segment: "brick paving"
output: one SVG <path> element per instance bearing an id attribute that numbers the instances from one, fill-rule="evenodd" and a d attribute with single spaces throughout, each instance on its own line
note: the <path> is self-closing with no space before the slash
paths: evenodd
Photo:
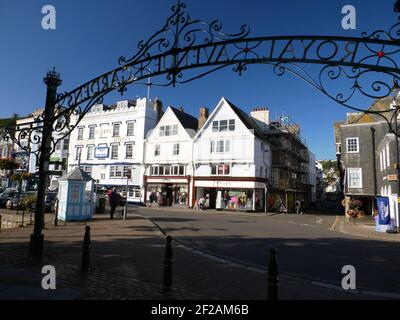
<path id="1" fill-rule="evenodd" d="M 27 261 L 29 236 L 32 232 L 32 227 L 3 231 L 0 235 L 0 299 L 138 299 L 142 300 L 201 299 L 248 299 L 265 300 L 267 296 L 267 273 L 263 270 L 253 270 L 245 266 L 222 261 L 205 254 L 200 254 L 174 241 L 173 288 L 172 292 L 162 292 L 161 288 L 165 242 L 164 235 L 149 221 L 135 213 L 136 209 L 131 209 L 127 220 L 109 220 L 107 215 L 96 215 L 95 219 L 88 223 L 91 227 L 91 271 L 83 274 L 79 271 L 81 252 L 85 223 L 69 223 L 56 227 L 48 226 L 45 230 L 45 241 L 44 258 L 40 265 L 34 266 Z M 372 297 L 314 285 L 309 280 L 301 279 L 286 275 L 280 275 L 280 299 L 368 299 Z M 41 266 L 47 264 L 54 265 L 57 273 L 57 290 L 41 290 Z"/>

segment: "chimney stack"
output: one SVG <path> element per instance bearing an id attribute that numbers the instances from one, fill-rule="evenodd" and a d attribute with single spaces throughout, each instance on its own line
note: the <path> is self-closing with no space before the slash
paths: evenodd
<path id="1" fill-rule="evenodd" d="M 205 107 L 202 107 L 199 109 L 200 111 L 198 122 L 198 130 L 202 128 L 207 120 L 209 116 L 209 109 Z"/>
<path id="2" fill-rule="evenodd" d="M 256 107 L 251 111 L 250 115 L 260 128 L 261 130 L 266 131 L 268 128 L 270 120 L 269 117 L 269 112 L 268 108 L 264 107 Z"/>
<path id="3" fill-rule="evenodd" d="M 161 100 L 158 99 L 160 98 L 156 98 L 153 104 L 154 112 L 155 110 L 157 114 L 156 117 L 156 124 L 158 123 L 163 115 L 163 108 Z"/>

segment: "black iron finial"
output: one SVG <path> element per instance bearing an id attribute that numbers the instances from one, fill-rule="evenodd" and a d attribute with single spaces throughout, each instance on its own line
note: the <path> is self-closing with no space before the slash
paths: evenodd
<path id="1" fill-rule="evenodd" d="M 54 66 L 53 69 L 50 71 L 48 71 L 44 79 L 44 83 L 49 86 L 57 87 L 62 84 L 62 80 L 60 79 L 60 75 L 56 70 Z"/>

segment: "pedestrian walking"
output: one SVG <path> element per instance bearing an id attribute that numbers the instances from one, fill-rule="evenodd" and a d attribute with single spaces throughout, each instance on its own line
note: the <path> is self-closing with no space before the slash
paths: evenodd
<path id="1" fill-rule="evenodd" d="M 195 200 L 193 208 L 194 211 L 199 211 L 198 200 Z"/>
<path id="2" fill-rule="evenodd" d="M 116 190 L 116 188 L 113 188 L 113 189 L 109 196 L 109 201 L 111 208 L 110 214 L 110 218 L 112 219 L 114 218 L 114 214 L 117 207 L 119 205 L 120 197 Z"/>
<path id="3" fill-rule="evenodd" d="M 202 211 L 204 208 L 205 203 L 205 199 L 204 197 L 200 197 L 199 202 L 199 209 Z"/>
<path id="4" fill-rule="evenodd" d="M 301 207 L 301 202 L 298 200 L 295 201 L 296 213 L 298 214 L 302 214 Z"/>

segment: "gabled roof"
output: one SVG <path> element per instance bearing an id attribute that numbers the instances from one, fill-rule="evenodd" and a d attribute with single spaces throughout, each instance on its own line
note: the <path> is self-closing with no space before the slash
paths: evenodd
<path id="1" fill-rule="evenodd" d="M 58 179 L 60 181 L 68 181 L 72 180 L 77 181 L 89 181 L 93 180 L 90 176 L 89 174 L 79 168 L 77 168 L 63 176 Z"/>
<path id="2" fill-rule="evenodd" d="M 247 115 L 244 111 L 237 107 L 232 103 L 225 98 L 224 99 L 232 109 L 247 128 L 251 130 L 254 130 L 254 135 L 259 138 L 259 139 L 264 140 L 266 139 L 262 131 L 259 127 L 251 117 Z"/>
<path id="3" fill-rule="evenodd" d="M 195 131 L 197 131 L 198 127 L 198 119 L 180 110 L 170 106 L 171 109 L 177 118 L 185 129 L 192 129 Z"/>

